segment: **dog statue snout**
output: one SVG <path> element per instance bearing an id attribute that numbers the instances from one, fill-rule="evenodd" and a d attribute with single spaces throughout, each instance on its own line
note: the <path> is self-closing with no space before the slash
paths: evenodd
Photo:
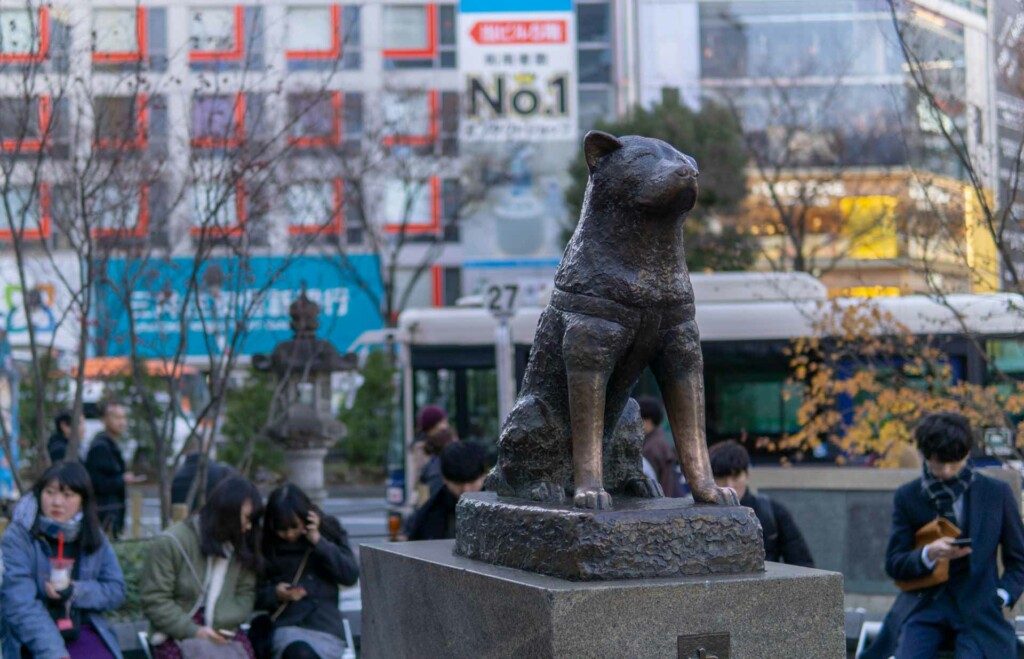
<path id="1" fill-rule="evenodd" d="M 681 178 L 698 179 L 699 173 L 694 168 L 686 164 L 683 164 L 675 169 L 675 174 Z"/>

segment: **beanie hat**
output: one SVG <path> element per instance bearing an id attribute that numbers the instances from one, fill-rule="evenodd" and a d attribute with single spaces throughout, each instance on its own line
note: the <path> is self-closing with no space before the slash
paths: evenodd
<path id="1" fill-rule="evenodd" d="M 447 413 L 439 405 L 430 404 L 421 408 L 417 416 L 417 426 L 420 432 L 428 433 L 436 426 L 447 418 Z"/>

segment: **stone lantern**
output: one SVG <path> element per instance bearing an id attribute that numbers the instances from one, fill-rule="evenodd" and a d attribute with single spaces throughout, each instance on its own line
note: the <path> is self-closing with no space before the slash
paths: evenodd
<path id="1" fill-rule="evenodd" d="M 315 500 L 321 501 L 327 496 L 324 484 L 324 461 L 328 448 L 344 436 L 346 427 L 333 416 L 331 405 L 332 395 L 331 374 L 338 371 L 353 370 L 356 366 L 355 354 L 341 355 L 332 344 L 316 337 L 320 307 L 309 299 L 303 286 L 302 294 L 290 306 L 291 326 L 295 337 L 278 344 L 270 355 L 253 355 L 253 366 L 262 371 L 273 372 L 278 379 L 277 394 L 274 399 L 271 420 L 262 430 L 262 434 L 284 447 L 289 479 Z"/>

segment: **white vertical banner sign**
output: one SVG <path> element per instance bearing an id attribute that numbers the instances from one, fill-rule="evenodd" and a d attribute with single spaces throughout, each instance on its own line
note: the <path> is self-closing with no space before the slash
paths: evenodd
<path id="1" fill-rule="evenodd" d="M 458 22 L 458 56 L 459 68 L 465 82 L 463 114 L 460 123 L 460 137 L 463 142 L 543 142 L 563 140 L 575 141 L 577 134 L 576 48 L 575 17 L 571 0 L 461 0 Z"/>

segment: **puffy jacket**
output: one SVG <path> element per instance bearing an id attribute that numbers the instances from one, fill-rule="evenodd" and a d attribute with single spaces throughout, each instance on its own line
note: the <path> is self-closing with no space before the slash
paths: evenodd
<path id="1" fill-rule="evenodd" d="M 0 605 L 6 625 L 6 636 L 3 645 L 5 659 L 19 659 L 23 645 L 36 657 L 56 657 L 67 656 L 64 641 L 46 607 L 45 583 L 49 574 L 49 560 L 53 553 L 47 540 L 33 533 L 37 507 L 34 496 L 28 495 L 19 502 L 15 509 L 12 520 L 0 542 L 4 564 L 4 576 L 0 592 Z M 74 605 L 82 611 L 82 619 L 91 623 L 111 653 L 118 659 L 122 657 L 114 630 L 100 612 L 116 610 L 125 600 L 125 584 L 122 572 L 110 543 L 104 539 L 102 546 L 92 553 L 79 555 L 78 578 L 74 582 Z"/>

